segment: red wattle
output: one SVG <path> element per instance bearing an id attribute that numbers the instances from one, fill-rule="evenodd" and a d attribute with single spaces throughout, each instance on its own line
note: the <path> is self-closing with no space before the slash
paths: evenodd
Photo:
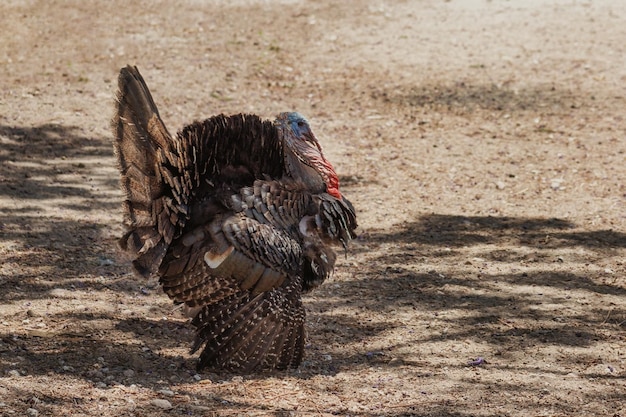
<path id="1" fill-rule="evenodd" d="M 342 199 L 342 196 L 339 190 L 339 181 L 338 176 L 336 172 L 330 162 L 323 158 L 322 164 L 324 168 L 324 178 L 326 185 L 327 193 L 338 199 Z"/>

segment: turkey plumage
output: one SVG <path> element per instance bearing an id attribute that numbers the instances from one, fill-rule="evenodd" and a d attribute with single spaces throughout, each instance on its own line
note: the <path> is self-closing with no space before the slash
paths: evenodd
<path id="1" fill-rule="evenodd" d="M 113 120 L 116 152 L 126 199 L 123 205 L 127 230 L 119 245 L 134 256 L 133 268 L 144 277 L 157 275 L 165 293 L 176 303 L 183 303 L 196 311 L 192 323 L 197 329 L 192 353 L 202 348 L 197 367 L 246 373 L 262 369 L 297 367 L 303 357 L 305 312 L 300 294 L 320 285 L 333 271 L 336 255 L 329 245 L 335 243 L 345 246 L 355 237 L 356 217 L 353 205 L 340 193 L 337 173 L 323 155 L 321 147 L 305 118 L 297 113 L 280 113 L 274 122 L 265 121 L 254 115 L 220 115 L 186 126 L 173 138 L 165 127 L 146 84 L 136 67 L 127 66 L 120 71 L 116 114 Z"/>

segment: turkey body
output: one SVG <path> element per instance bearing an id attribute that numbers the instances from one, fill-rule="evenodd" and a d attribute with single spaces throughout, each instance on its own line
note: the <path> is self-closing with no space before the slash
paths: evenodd
<path id="1" fill-rule="evenodd" d="M 254 115 L 220 115 L 186 126 L 172 137 L 163 123 L 146 84 L 136 67 L 127 66 L 120 71 L 116 114 L 113 120 L 116 152 L 126 199 L 124 205 L 126 233 L 120 240 L 120 246 L 134 256 L 133 267 L 142 277 L 157 275 L 165 293 L 176 303 L 183 303 L 197 312 L 191 322 L 197 329 L 192 353 L 202 348 L 197 367 L 246 373 L 263 369 L 297 367 L 303 357 L 305 312 L 300 294 L 317 286 L 332 273 L 336 256 L 330 244 L 346 244 L 355 237 L 356 217 L 353 205 L 340 193 L 338 178 L 332 166 L 324 157 L 320 146 L 307 121 L 297 113 L 282 113 L 273 121 L 265 121 Z"/>

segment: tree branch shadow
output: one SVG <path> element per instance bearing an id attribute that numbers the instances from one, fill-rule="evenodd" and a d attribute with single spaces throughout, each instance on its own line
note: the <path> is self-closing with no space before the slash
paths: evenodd
<path id="1" fill-rule="evenodd" d="M 332 370 L 337 372 L 368 363 L 368 352 L 366 348 L 350 352 L 344 350 L 341 344 L 362 345 L 384 332 L 399 331 L 404 342 L 388 348 L 392 350 L 434 342 L 453 343 L 459 340 L 469 340 L 503 349 L 523 350 L 528 347 L 547 346 L 589 348 L 606 341 L 605 331 L 624 333 L 626 310 L 613 302 L 607 305 L 607 310 L 585 309 L 578 312 L 571 300 L 584 294 L 620 299 L 626 296 L 626 288 L 621 280 L 601 280 L 597 277 L 553 267 L 565 263 L 556 253 L 582 252 L 571 262 L 585 264 L 606 256 L 616 256 L 626 245 L 626 234 L 612 230 L 588 231 L 567 220 L 519 217 L 457 216 L 430 214 L 390 230 L 372 230 L 362 235 L 356 249 L 359 265 L 348 278 L 323 285 L 309 298 L 310 318 L 315 325 L 311 334 L 312 344 L 320 347 L 340 363 Z M 503 263 L 511 271 L 494 274 L 482 272 L 475 266 L 485 262 Z M 406 324 L 395 318 L 399 312 L 405 312 L 416 320 L 415 325 L 405 330 Z M 450 264 L 440 263 L 437 270 L 423 268 L 434 257 L 450 258 Z M 364 321 L 357 312 L 364 308 L 379 319 Z M 444 332 L 428 330 L 430 321 L 450 329 Z M 530 267 L 523 273 L 520 261 Z M 447 319 L 448 312 L 455 312 L 451 319 Z M 347 307 L 354 315 L 345 314 Z"/>
<path id="2" fill-rule="evenodd" d="M 68 197 L 97 198 L 98 194 L 93 192 L 83 184 L 69 182 L 62 177 L 68 174 L 80 175 L 87 183 L 97 179 L 97 187 L 106 187 L 117 188 L 118 177 L 108 178 L 99 177 L 93 170 L 99 159 L 113 158 L 111 139 L 85 136 L 78 126 L 65 126 L 57 124 L 45 124 L 40 126 L 30 127 L 0 126 L 0 136 L 3 145 L 0 154 L 0 171 L 4 180 L 0 181 L 0 193 L 14 199 L 37 200 Z M 88 211 L 90 207 L 86 206 L 81 208 Z"/>
<path id="3" fill-rule="evenodd" d="M 80 127 L 55 124 L 46 124 L 33 127 L 0 126 L 0 204 L 2 211 L 0 218 L 0 247 L 3 257 L 3 265 L 0 271 L 0 301 L 7 302 L 48 297 L 52 288 L 87 288 L 100 291 L 104 286 L 93 279 L 100 277 L 120 277 L 129 271 L 115 261 L 119 257 L 114 244 L 114 233 L 121 230 L 121 224 L 110 225 L 104 220 L 91 220 L 94 216 L 81 217 L 81 212 L 92 214 L 94 210 L 113 211 L 121 205 L 116 199 L 119 177 L 111 167 L 113 149 L 110 138 L 86 136 Z M 128 285 L 120 285 L 119 289 L 124 290 Z"/>
<path id="4" fill-rule="evenodd" d="M 398 232 L 390 233 L 383 231 L 369 232 L 364 238 L 371 243 L 392 242 L 439 246 L 460 247 L 481 244 L 497 244 L 506 238 L 515 240 L 517 244 L 531 246 L 540 249 L 579 246 L 602 249 L 611 248 L 626 248 L 626 233 L 609 230 L 585 231 L 572 231 L 578 227 L 573 223 L 567 220 L 552 218 L 534 218 L 448 215 L 431 214 L 422 216 L 418 221 L 403 224 Z M 546 237 L 553 238 L 551 242 Z"/>

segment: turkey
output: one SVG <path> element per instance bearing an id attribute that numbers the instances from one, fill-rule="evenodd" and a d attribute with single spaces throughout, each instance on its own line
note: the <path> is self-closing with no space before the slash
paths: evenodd
<path id="1" fill-rule="evenodd" d="M 121 184 L 126 196 L 123 206 L 126 232 L 120 240 L 120 247 L 132 255 L 134 271 L 145 277 L 157 276 L 164 291 L 175 303 L 186 305 L 195 314 L 191 322 L 197 329 L 191 353 L 201 350 L 196 368 L 246 373 L 266 369 L 284 369 L 298 366 L 303 358 L 305 312 L 300 295 L 321 284 L 332 272 L 336 258 L 330 244 L 346 245 L 355 237 L 356 217 L 353 205 L 340 193 L 338 177 L 333 167 L 324 157 L 321 146 L 305 118 L 296 112 L 279 114 L 273 122 L 249 114 L 219 115 L 187 125 L 173 137 L 166 128 L 146 84 L 136 67 L 127 66 L 120 71 L 114 123 L 115 149 L 121 174 Z"/>

